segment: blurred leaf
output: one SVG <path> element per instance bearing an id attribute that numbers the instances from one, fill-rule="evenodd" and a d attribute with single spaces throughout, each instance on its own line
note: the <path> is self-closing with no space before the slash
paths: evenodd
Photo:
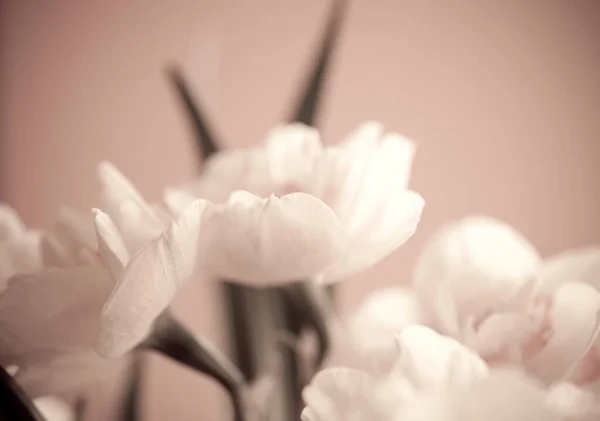
<path id="1" fill-rule="evenodd" d="M 202 155 L 204 160 L 206 160 L 220 149 L 217 139 L 206 116 L 206 112 L 201 107 L 198 98 L 194 96 L 181 70 L 178 66 L 172 65 L 167 72 L 169 78 L 192 125 L 199 153 Z"/>

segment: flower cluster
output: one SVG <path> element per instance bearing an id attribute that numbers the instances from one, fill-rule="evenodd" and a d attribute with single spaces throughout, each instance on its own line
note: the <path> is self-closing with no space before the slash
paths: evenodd
<path id="1" fill-rule="evenodd" d="M 174 321 L 168 310 L 172 300 L 185 283 L 199 274 L 259 288 L 285 285 L 299 280 L 320 285 L 338 281 L 373 265 L 403 244 L 415 232 L 424 204 L 422 197 L 407 188 L 414 149 L 413 143 L 399 135 L 385 132 L 379 123 L 365 123 L 340 145 L 325 147 L 314 129 L 298 124 L 279 127 L 269 134 L 264 145 L 256 149 L 222 152 L 210 159 L 198 180 L 165 193 L 165 205 L 147 202 L 129 181 L 109 163 L 99 164 L 98 173 L 101 186 L 101 205 L 88 213 L 65 208 L 50 231 L 27 230 L 14 210 L 5 205 L 0 210 L 0 367 L 15 367 L 14 380 L 32 397 L 76 392 L 88 383 L 105 378 L 133 353 L 142 349 L 157 350 L 216 378 L 230 391 L 240 420 L 244 380 L 236 368 L 202 340 L 197 340 Z"/>
<path id="2" fill-rule="evenodd" d="M 327 367 L 291 389 L 303 389 L 303 421 L 367 420 L 372 421 L 591 421 L 600 419 L 600 248 L 577 249 L 544 260 L 526 238 L 507 224 L 489 217 L 469 216 L 441 228 L 423 249 L 410 281 L 373 293 L 331 338 L 329 312 L 321 310 L 323 288 L 371 267 L 403 245 L 417 229 L 425 201 L 408 187 L 415 148 L 413 142 L 395 133 L 386 133 L 380 123 L 366 122 L 339 144 L 325 147 L 317 130 L 301 124 L 282 125 L 269 132 L 263 145 L 250 149 L 222 151 L 210 157 L 198 179 L 165 191 L 164 203 L 149 203 L 121 173 L 109 163 L 99 164 L 100 206 L 86 213 L 65 207 L 51 230 L 29 230 L 10 206 L 0 206 L 0 364 L 6 391 L 21 388 L 35 400 L 31 407 L 52 421 L 71 419 L 68 409 L 48 396 L 79 393 L 81 389 L 116 372 L 139 350 L 157 351 L 217 380 L 231 395 L 236 421 L 262 420 L 276 384 L 274 377 L 262 376 L 250 384 L 241 370 L 204 339 L 192 333 L 170 313 L 170 303 L 188 281 L 207 277 L 271 293 L 295 319 L 293 328 L 283 323 L 287 345 L 302 360 L 299 344 L 304 327 L 311 325 L 321 340 L 309 376 L 318 368 L 333 340 L 333 357 L 344 360 L 347 367 Z"/>
<path id="3" fill-rule="evenodd" d="M 508 225 L 493 218 L 474 216 L 443 226 L 422 250 L 410 284 L 373 292 L 347 322 L 348 341 L 343 344 L 353 351 L 347 362 L 355 369 L 352 375 L 376 385 L 368 389 L 384 392 L 385 410 L 377 419 L 460 420 L 545 420 L 590 421 L 600 418 L 600 247 L 592 247 L 568 251 L 543 260 L 525 237 Z M 312 421 L 348 418 L 323 403 L 357 392 L 338 380 L 349 370 L 330 368 L 319 375 L 305 392 L 308 404 L 304 419 Z"/>

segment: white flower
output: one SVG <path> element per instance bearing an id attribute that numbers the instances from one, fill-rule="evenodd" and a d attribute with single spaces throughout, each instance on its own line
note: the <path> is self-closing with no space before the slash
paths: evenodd
<path id="1" fill-rule="evenodd" d="M 481 358 L 459 342 L 451 338 L 439 334 L 427 327 L 419 325 L 412 325 L 403 329 L 396 339 L 399 349 L 399 359 L 393 371 L 395 376 L 408 380 L 417 391 L 455 388 L 469 384 L 475 379 L 486 376 L 488 372 L 488 366 Z"/>
<path id="2" fill-rule="evenodd" d="M 385 390 L 377 379 L 366 373 L 355 369 L 338 367 L 326 369 L 316 374 L 309 385 L 303 390 L 302 395 L 306 407 L 302 413 L 302 421 L 380 421 L 395 420 L 394 415 L 397 410 L 397 402 L 393 404 L 391 399 L 384 398 Z"/>
<path id="3" fill-rule="evenodd" d="M 543 262 L 534 248 L 524 237 L 504 223 L 489 218 L 471 217 L 445 227 L 439 232 L 424 250 L 415 271 L 414 286 L 429 317 L 428 322 L 437 329 L 460 340 L 492 364 L 511 362 L 520 364 L 546 383 L 569 380 L 577 384 L 596 383 L 600 378 L 600 350 L 597 342 L 600 307 L 600 292 L 593 287 L 600 277 L 600 254 L 598 248 L 589 248 L 562 253 Z"/>
<path id="4" fill-rule="evenodd" d="M 344 231 L 337 217 L 330 208 L 314 197 L 303 193 L 295 193 L 278 197 L 272 196 L 266 199 L 262 199 L 247 192 L 239 191 L 233 193 L 226 205 L 215 205 L 205 201 L 207 207 L 202 238 L 204 257 L 204 268 L 220 278 L 235 281 L 243 281 L 255 284 L 271 284 L 313 278 L 338 259 L 346 239 Z"/>
<path id="5" fill-rule="evenodd" d="M 406 287 L 391 287 L 377 290 L 362 301 L 359 307 L 348 322 L 349 337 L 350 341 L 349 346 L 356 355 L 358 360 L 364 364 L 363 368 L 376 373 L 388 372 L 397 357 L 397 347 L 394 337 L 402 332 L 404 328 L 410 325 L 422 323 L 421 309 L 415 292 Z"/>
<path id="6" fill-rule="evenodd" d="M 373 265 L 404 243 L 415 232 L 424 204 L 423 198 L 407 189 L 414 146 L 410 141 L 396 134 L 384 134 L 382 126 L 377 123 L 365 123 L 339 146 L 323 147 L 317 131 L 298 123 L 277 128 L 269 134 L 264 147 L 243 151 L 225 151 L 211 159 L 199 180 L 181 189 L 167 192 L 166 201 L 175 212 L 198 196 L 221 202 L 234 190 L 243 189 L 262 197 L 298 192 L 303 192 L 316 197 L 329 206 L 338 217 L 347 234 L 345 249 L 339 260 L 322 274 L 318 280 L 322 282 L 338 281 Z"/>
<path id="7" fill-rule="evenodd" d="M 557 413 L 563 416 L 564 419 L 570 421 L 592 421 L 600 419 L 600 400 L 591 392 L 566 382 L 561 382 L 551 386 L 546 397 L 547 405 Z"/>
<path id="8" fill-rule="evenodd" d="M 544 261 L 540 271 L 540 278 L 543 279 L 543 286 L 545 290 L 554 290 L 561 284 L 565 282 L 574 281 L 583 282 L 592 285 L 595 289 L 600 290 L 600 246 L 589 246 L 565 251 L 556 255 L 552 256 Z"/>
<path id="9" fill-rule="evenodd" d="M 71 408 L 64 402 L 53 397 L 46 396 L 35 399 L 34 403 L 46 421 L 75 421 L 75 415 Z"/>
<path id="10" fill-rule="evenodd" d="M 64 268 L 47 268 L 38 273 L 13 276 L 9 282 L 7 289 L 0 294 L 0 365 L 15 365 L 20 368 L 14 377 L 31 396 L 66 392 L 81 385 L 107 369 L 106 362 L 95 353 L 94 346 L 97 332 L 100 326 L 100 312 L 113 287 L 113 283 L 104 269 L 98 266 L 87 265 Z"/>
<path id="11" fill-rule="evenodd" d="M 414 279 L 414 287 L 423 303 L 432 303 L 425 308 L 430 323 L 443 333 L 460 338 L 470 319 L 479 322 L 491 313 L 506 305 L 529 289 L 529 284 L 535 277 L 541 260 L 535 248 L 519 233 L 509 226 L 495 219 L 483 217 L 469 217 L 441 228 L 423 249 L 415 268 Z"/>
<path id="12" fill-rule="evenodd" d="M 412 421 L 557 421 L 562 420 L 556 410 L 547 403 L 547 390 L 520 371 L 511 369 L 491 369 L 475 354 L 455 340 L 438 334 L 426 327 L 414 325 L 405 328 L 399 338 L 399 359 L 395 368 L 386 376 L 375 376 L 356 370 L 344 368 L 333 368 L 324 370 L 317 375 L 303 393 L 306 406 L 302 416 L 305 421 L 383 420 Z"/>
<path id="13" fill-rule="evenodd" d="M 206 208 L 205 203 L 199 201 L 192 204 L 184 211 L 156 238 L 149 242 L 130 258 L 123 239 L 108 215 L 96 209 L 96 226 L 98 233 L 100 255 L 113 282 L 114 288 L 102 309 L 102 317 L 96 348 L 99 354 L 105 357 L 114 357 L 122 355 L 144 340 L 151 330 L 154 321 L 169 305 L 179 290 L 194 273 L 197 264 L 200 230 L 203 214 Z"/>
<path id="14" fill-rule="evenodd" d="M 546 404 L 546 390 L 540 386 L 532 379 L 527 377 L 521 371 L 509 369 L 495 369 L 487 376 L 476 378 L 470 383 L 461 387 L 454 387 L 438 393 L 423 393 L 408 401 L 398 416 L 396 420 L 433 421 L 563 421 L 562 417 Z"/>
<path id="15" fill-rule="evenodd" d="M 18 273 L 24 273 L 37 271 L 41 267 L 42 259 L 39 246 L 41 235 L 39 231 L 27 229 L 20 218 L 16 211 L 7 205 L 0 203 L 0 292 L 4 289 L 9 278 Z"/>
<path id="16" fill-rule="evenodd" d="M 144 220 L 122 220 L 124 226 L 129 226 L 130 249 L 126 246 L 125 236 L 118 230 L 110 217 L 100 211 L 95 212 L 95 228 L 91 218 L 81 218 L 72 213 L 62 218 L 50 233 L 44 235 L 42 246 L 45 266 L 35 272 L 15 275 L 9 280 L 7 288 L 0 294 L 0 364 L 19 366 L 15 379 L 33 396 L 68 391 L 94 379 L 104 376 L 117 366 L 115 358 L 121 356 L 144 340 L 151 328 L 155 318 L 165 310 L 178 290 L 192 274 L 197 259 L 199 230 L 205 205 L 200 201 L 191 205 L 161 230 L 147 229 Z M 104 187 L 118 195 L 122 184 Z M 97 240 L 89 238 L 89 225 L 97 234 Z"/>

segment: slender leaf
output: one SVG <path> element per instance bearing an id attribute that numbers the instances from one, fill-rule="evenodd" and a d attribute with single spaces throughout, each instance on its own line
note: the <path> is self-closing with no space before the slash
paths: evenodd
<path id="1" fill-rule="evenodd" d="M 220 146 L 216 136 L 206 116 L 206 112 L 201 108 L 199 99 L 192 92 L 188 83 L 179 67 L 173 65 L 168 68 L 167 74 L 173 86 L 192 125 L 199 152 L 206 160 L 220 149 Z"/>
<path id="2" fill-rule="evenodd" d="M 315 122 L 318 117 L 319 108 L 326 75 L 341 27 L 346 7 L 347 0 L 334 0 L 334 4 L 330 13 L 329 18 L 319 51 L 311 68 L 311 71 L 306 79 L 303 89 L 300 95 L 298 103 L 292 113 L 291 121 L 296 122 L 300 122 L 312 126 L 316 126 Z"/>

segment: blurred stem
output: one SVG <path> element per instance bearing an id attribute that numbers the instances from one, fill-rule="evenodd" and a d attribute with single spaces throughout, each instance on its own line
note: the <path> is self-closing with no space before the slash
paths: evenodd
<path id="1" fill-rule="evenodd" d="M 27 396 L 23 390 L 14 380 L 10 374 L 6 372 L 4 368 L 0 367 L 0 421 L 44 421 L 44 419 L 35 406 L 32 400 Z"/>
<path id="2" fill-rule="evenodd" d="M 87 400 L 85 397 L 81 396 L 75 400 L 74 407 L 74 417 L 75 421 L 83 421 L 85 417 L 87 405 Z"/>
<path id="3" fill-rule="evenodd" d="M 298 320 L 287 311 L 288 306 L 280 289 L 257 288 L 248 287 L 230 282 L 224 282 L 224 290 L 227 316 L 229 316 L 231 337 L 235 358 L 244 373 L 250 380 L 254 380 L 268 370 L 273 356 L 273 348 L 281 339 L 281 332 L 292 330 L 297 333 L 301 327 Z M 279 347 L 282 367 L 281 376 L 276 380 L 278 383 L 270 405 L 271 411 L 266 418 L 270 421 L 299 421 L 298 407 L 300 396 L 297 360 L 293 346 Z"/>
<path id="4" fill-rule="evenodd" d="M 330 298 L 326 292 L 327 290 L 311 281 L 302 281 L 287 286 L 283 291 L 284 296 L 290 307 L 288 311 L 296 314 L 297 323 L 301 324 L 300 328 L 306 326 L 313 329 L 318 339 L 318 350 L 315 371 L 321 366 L 327 356 L 331 346 L 331 339 L 332 335 L 331 330 L 330 321 L 332 317 L 332 308 Z M 299 329 L 296 334 L 300 333 Z"/>
<path id="5" fill-rule="evenodd" d="M 155 322 L 154 328 L 150 337 L 144 344 L 145 348 L 153 349 L 186 366 L 208 375 L 216 380 L 227 389 L 230 395 L 234 409 L 236 421 L 245 421 L 245 410 L 242 396 L 246 381 L 243 375 L 235 365 L 230 361 L 211 343 L 194 335 L 166 310 Z"/>
<path id="6" fill-rule="evenodd" d="M 129 376 L 126 393 L 123 403 L 122 416 L 123 421 L 137 421 L 141 419 L 140 412 L 140 404 L 141 388 L 143 377 L 143 357 L 138 354 L 133 354 L 133 360 L 129 368 Z"/>

